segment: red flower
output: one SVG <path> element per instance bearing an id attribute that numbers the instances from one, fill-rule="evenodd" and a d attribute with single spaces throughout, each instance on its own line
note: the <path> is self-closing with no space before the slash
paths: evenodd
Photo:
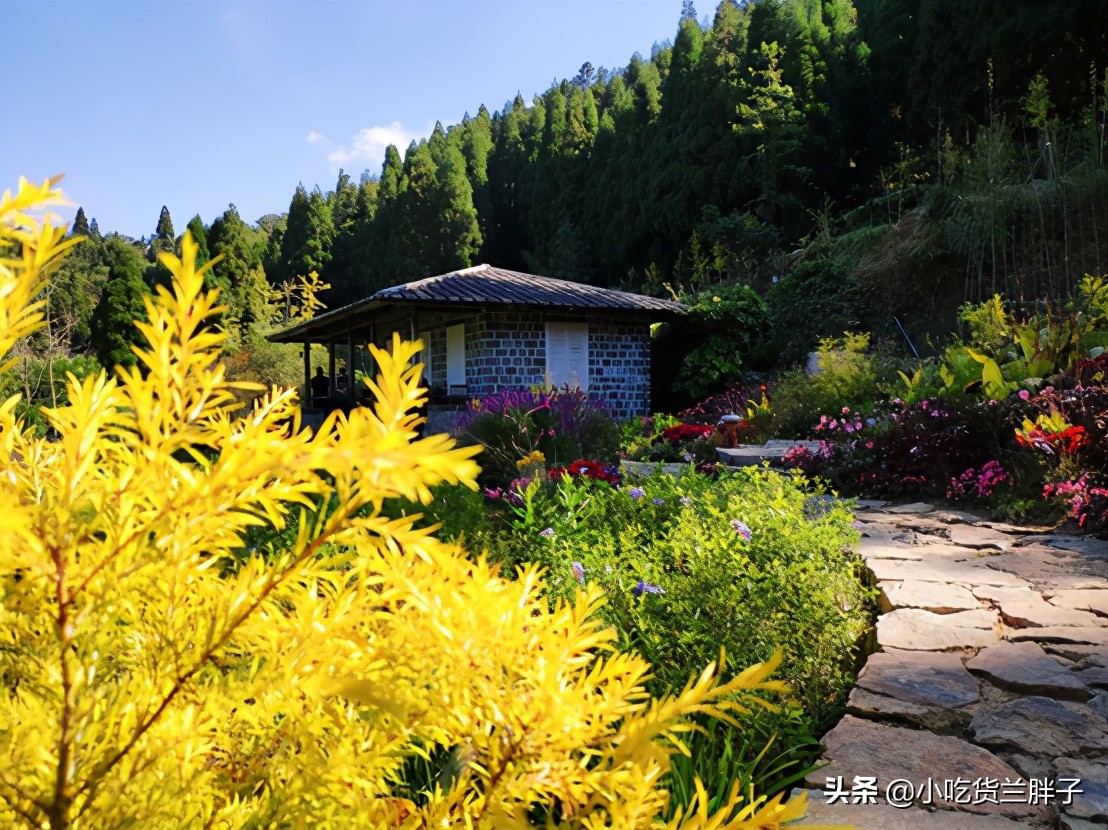
<path id="1" fill-rule="evenodd" d="M 693 440 L 706 438 L 714 432 L 714 427 L 710 425 L 680 424 L 663 429 L 661 434 L 663 439 L 670 442 L 675 443 L 687 440 Z"/>

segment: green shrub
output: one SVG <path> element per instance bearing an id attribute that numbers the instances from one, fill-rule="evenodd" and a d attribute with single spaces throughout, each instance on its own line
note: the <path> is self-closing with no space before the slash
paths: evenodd
<path id="1" fill-rule="evenodd" d="M 573 562 L 584 567 L 585 581 L 599 583 L 608 591 L 607 613 L 626 641 L 652 660 L 659 685 L 682 685 L 690 668 L 717 654 L 722 645 L 739 665 L 769 656 L 776 644 L 785 649 L 785 672 L 814 723 L 822 723 L 850 687 L 854 650 L 869 621 L 865 606 L 870 594 L 857 579 L 859 561 L 849 548 L 858 539 L 847 510 L 836 506 L 815 522 L 806 516 L 807 481 L 757 468 L 722 473 L 717 480 L 691 472 L 679 478 L 658 474 L 614 488 L 602 483 L 575 480 L 544 487 L 537 481 L 528 488 L 513 526 L 502 531 L 494 556 L 508 566 L 537 560 L 550 570 L 551 591 L 571 596 L 579 583 Z M 635 593 L 639 583 L 660 586 L 665 594 Z"/>
<path id="2" fill-rule="evenodd" d="M 745 359 L 767 339 L 771 329 L 769 309 L 764 300 L 748 285 L 735 284 L 728 286 L 717 286 L 712 290 L 699 294 L 691 304 L 689 316 L 675 326 L 690 336 L 688 341 L 697 344 L 686 355 L 676 378 L 676 387 L 694 397 L 701 397 L 724 389 L 741 379 Z"/>
<path id="3" fill-rule="evenodd" d="M 836 415 L 846 408 L 868 414 L 881 394 L 877 384 L 877 369 L 874 357 L 865 353 L 869 343 L 869 335 L 847 332 L 840 338 L 830 338 L 822 340 L 819 349 L 819 370 L 811 376 L 799 369 L 786 373 L 776 387 L 772 403 L 778 433 L 788 437 L 806 437 L 821 415 Z"/>
<path id="4" fill-rule="evenodd" d="M 714 722 L 701 725 L 724 736 L 698 746 L 695 764 L 675 767 L 674 775 L 687 778 L 709 766 L 726 770 L 730 780 L 773 782 L 779 790 L 795 775 L 804 775 L 818 754 L 813 737 L 836 722 L 854 678 L 857 649 L 872 620 L 872 591 L 859 581 L 860 561 L 849 549 L 858 538 L 846 509 L 837 505 L 816 518 L 811 515 L 807 480 L 758 468 L 722 473 L 717 480 L 691 471 L 678 478 L 660 474 L 624 482 L 620 488 L 582 479 L 530 483 L 516 509 L 494 501 L 493 510 L 507 510 L 479 545 L 507 569 L 535 561 L 549 570 L 547 584 L 552 598 L 570 596 L 584 583 L 602 585 L 608 597 L 602 612 L 618 631 L 621 644 L 643 654 L 654 667 L 653 691 L 682 686 L 691 670 L 725 649 L 730 663 L 738 666 L 771 654 L 778 644 L 786 654 L 781 676 L 792 685 L 796 703 L 784 712 L 752 714 L 735 733 Z M 775 734 L 772 747 L 760 755 Z"/>
<path id="5" fill-rule="evenodd" d="M 482 542 L 487 542 L 492 528 L 488 501 L 482 493 L 459 485 L 443 484 L 430 488 L 434 500 L 427 505 L 401 497 L 386 504 L 383 513 L 391 518 L 419 514 L 423 517 L 416 524 L 422 527 L 439 525 L 437 535 L 441 540 L 461 544 L 476 552 L 480 551 Z"/>

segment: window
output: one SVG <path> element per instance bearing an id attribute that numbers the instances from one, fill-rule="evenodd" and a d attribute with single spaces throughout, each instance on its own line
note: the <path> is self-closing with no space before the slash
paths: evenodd
<path id="1" fill-rule="evenodd" d="M 461 387 L 461 394 L 465 394 L 466 379 L 465 362 L 465 328 L 463 323 L 446 328 L 447 342 L 446 346 L 447 378 L 448 394 L 454 394 L 457 387 Z"/>
<path id="2" fill-rule="evenodd" d="M 579 386 L 584 392 L 588 390 L 589 370 L 588 323 L 546 323 L 546 369 L 549 382 L 557 388 L 567 384 L 571 387 Z"/>

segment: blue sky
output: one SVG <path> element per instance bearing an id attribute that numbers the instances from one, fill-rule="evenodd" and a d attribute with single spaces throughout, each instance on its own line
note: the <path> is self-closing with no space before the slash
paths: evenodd
<path id="1" fill-rule="evenodd" d="M 332 189 L 340 166 L 357 178 L 366 168 L 378 173 L 386 143 L 396 143 L 402 152 L 413 138 L 427 136 L 437 119 L 449 126 L 483 103 L 497 111 L 520 90 L 527 101 L 557 78 L 572 77 L 586 60 L 596 66 L 623 67 L 636 50 L 648 56 L 653 43 L 675 35 L 681 0 L 369 0 L 365 2 L 225 2 L 5 0 L 3 10 L 6 125 L 0 136 L 0 190 L 15 186 L 20 175 L 36 180 L 64 172 L 63 191 L 106 231 L 138 237 L 153 233 L 162 204 L 168 205 L 178 233 L 197 212 L 208 224 L 233 201 L 246 221 L 286 209 L 297 182 Z"/>

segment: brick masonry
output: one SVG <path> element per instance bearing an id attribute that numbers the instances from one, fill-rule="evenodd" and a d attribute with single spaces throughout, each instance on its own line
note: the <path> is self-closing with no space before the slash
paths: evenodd
<path id="1" fill-rule="evenodd" d="M 466 324 L 466 376 L 468 397 L 475 398 L 506 389 L 546 385 L 546 322 L 589 322 L 589 395 L 601 402 L 614 417 L 621 419 L 650 414 L 650 340 L 648 323 L 618 323 L 563 314 L 548 314 L 538 311 L 494 311 L 482 313 Z M 431 387 L 442 388 L 446 386 L 446 337 L 444 327 L 430 331 Z"/>

